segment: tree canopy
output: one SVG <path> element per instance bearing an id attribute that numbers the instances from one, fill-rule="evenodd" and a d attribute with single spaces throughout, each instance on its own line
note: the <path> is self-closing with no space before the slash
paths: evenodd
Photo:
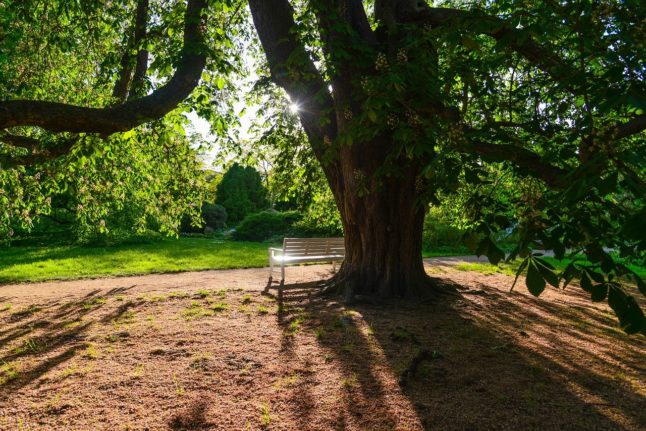
<path id="1" fill-rule="evenodd" d="M 37 170 L 48 169 L 81 149 L 88 135 L 117 135 L 92 147 L 110 148 L 110 139 L 125 139 L 159 121 L 172 128 L 182 128 L 182 117 L 167 113 L 192 110 L 212 122 L 214 132 L 226 137 L 228 125 L 235 123 L 231 100 L 240 81 L 232 77 L 235 72 L 244 75 L 259 41 L 264 55 L 257 71 L 260 81 L 270 81 L 282 89 L 261 100 L 268 105 L 286 93 L 294 105 L 312 156 L 318 161 L 341 215 L 349 255 L 336 280 L 359 294 L 413 296 L 429 289 L 421 261 L 421 227 L 426 206 L 459 191 L 468 195 L 469 240 L 477 254 L 487 255 L 492 262 L 521 257 L 529 291 L 538 296 L 548 284 L 556 286 L 576 278 L 594 301 L 607 300 L 627 332 L 646 332 L 646 320 L 625 281 L 632 283 L 646 296 L 646 284 L 615 256 L 643 259 L 646 254 L 646 157 L 645 4 L 636 0 L 563 1 L 439 2 L 433 7 L 422 1 L 393 0 L 159 1 L 140 0 L 119 6 L 104 0 L 46 2 L 6 1 L 1 7 L 0 97 L 1 163 L 5 189 L 24 191 L 6 198 L 15 215 L 30 206 L 36 214 L 48 205 L 43 193 L 28 198 Z M 557 258 L 584 255 L 559 275 L 540 255 L 542 249 L 553 250 Z M 492 234 L 501 229 L 514 229 L 518 240 L 516 249 L 506 258 Z M 259 39 L 249 32 L 247 5 Z M 279 150 L 291 144 L 277 140 Z"/>

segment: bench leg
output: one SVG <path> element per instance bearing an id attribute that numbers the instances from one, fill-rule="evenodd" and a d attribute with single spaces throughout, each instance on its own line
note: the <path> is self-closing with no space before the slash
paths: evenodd
<path id="1" fill-rule="evenodd" d="M 285 278 L 285 267 L 284 262 L 281 266 L 281 283 L 283 283 Z"/>

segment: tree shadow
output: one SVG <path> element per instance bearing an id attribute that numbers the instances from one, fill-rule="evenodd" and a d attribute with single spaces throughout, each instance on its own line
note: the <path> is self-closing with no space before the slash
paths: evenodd
<path id="1" fill-rule="evenodd" d="M 406 301 L 394 301 L 378 305 L 343 306 L 337 299 L 317 296 L 321 283 L 286 284 L 276 295 L 282 314 L 278 317 L 280 326 L 287 328 L 299 316 L 306 316 L 305 324 L 316 333 L 318 344 L 338 367 L 343 377 L 343 412 L 339 412 L 336 429 L 344 429 L 350 422 L 364 429 L 417 428 L 413 425 L 401 422 L 402 403 L 393 401 L 400 395 L 406 397 L 419 425 L 426 429 L 641 429 L 646 425 L 646 397 L 637 387 L 643 367 L 644 350 L 643 339 L 631 338 L 607 326 L 615 321 L 603 311 L 577 303 L 540 300 L 521 293 L 509 295 L 485 285 L 476 290 L 458 286 L 460 295 L 440 297 L 436 302 L 423 304 Z M 411 363 L 421 352 L 429 352 L 411 374 Z M 303 414 L 307 418 L 311 409 L 305 402 Z M 310 395 L 297 392 L 296 396 L 307 399 Z M 408 371 L 409 379 L 399 378 Z"/>
<path id="2" fill-rule="evenodd" d="M 170 428 L 175 431 L 182 431 L 212 429 L 212 425 L 206 418 L 206 412 L 208 408 L 208 402 L 202 399 L 195 399 L 190 402 L 188 406 L 176 413 L 169 422 Z"/>
<path id="3" fill-rule="evenodd" d="M 88 345 L 88 331 L 98 320 L 87 318 L 89 314 L 101 309 L 110 297 L 126 292 L 135 286 L 112 289 L 106 292 L 95 290 L 80 298 L 61 304 L 56 301 L 36 306 L 33 304 L 26 308 L 33 310 L 27 315 L 18 310 L 19 318 L 15 319 L 11 316 L 6 319 L 13 326 L 4 331 L 0 340 L 0 347 L 7 347 L 0 356 L 0 364 L 20 364 L 20 371 L 16 377 L 3 381 L 0 374 L 0 402 L 8 399 L 12 393 L 38 380 L 51 370 L 75 357 L 80 350 L 84 350 Z M 135 304 L 126 302 L 127 307 L 121 306 L 105 314 L 99 321 L 108 322 L 118 318 L 125 310 Z"/>

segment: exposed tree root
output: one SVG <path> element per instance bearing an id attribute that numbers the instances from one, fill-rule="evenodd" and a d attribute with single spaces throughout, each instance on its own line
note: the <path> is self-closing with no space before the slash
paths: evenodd
<path id="1" fill-rule="evenodd" d="M 363 292 L 367 289 L 361 289 L 353 279 L 344 271 L 340 271 L 322 284 L 321 290 L 315 295 L 319 297 L 332 297 L 336 296 L 341 297 L 343 302 L 348 305 L 352 304 L 363 303 L 374 305 L 386 302 L 387 300 L 396 298 L 396 296 L 384 296 L 377 293 L 372 294 Z M 410 293 L 400 298 L 414 299 L 423 303 L 433 302 L 442 297 L 449 296 L 460 296 L 460 294 L 454 285 L 424 275 L 417 283 L 414 283 L 414 288 L 404 290 Z"/>

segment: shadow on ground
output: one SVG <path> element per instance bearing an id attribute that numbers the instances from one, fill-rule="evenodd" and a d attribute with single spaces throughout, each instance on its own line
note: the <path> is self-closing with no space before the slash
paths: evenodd
<path id="1" fill-rule="evenodd" d="M 379 305 L 345 307 L 338 301 L 317 296 L 320 285 L 308 283 L 287 285 L 277 290 L 276 297 L 279 303 L 278 322 L 286 329 L 282 347 L 289 350 L 294 338 L 288 335 L 294 321 L 304 321 L 328 355 L 342 369 L 346 412 L 340 412 L 339 429 L 345 429 L 347 422 L 360 423 L 366 430 L 404 429 L 392 412 L 393 393 L 402 390 L 425 429 L 643 429 L 646 425 L 646 399 L 643 394 L 644 356 L 643 337 L 630 338 L 617 329 L 614 318 L 606 311 L 565 302 L 539 300 L 520 293 L 507 294 L 495 289 L 468 289 L 455 285 L 460 295 L 442 297 L 431 304 L 416 304 L 404 301 Z M 297 392 L 295 402 L 300 402 L 306 424 L 309 395 Z"/>
<path id="2" fill-rule="evenodd" d="M 210 290 L 136 292 L 130 286 L 91 292 L 81 298 L 28 302 L 0 314 L 0 387 L 0 429 L 6 405 L 46 429 L 61 429 L 68 423 L 80 429 L 95 429 L 109 417 L 111 427 L 119 426 L 136 416 L 133 428 L 208 429 L 390 430 L 537 429 L 646 429 L 644 337 L 628 337 L 617 329 L 613 314 L 576 293 L 539 299 L 520 292 L 508 293 L 477 281 L 483 277 L 473 276 L 476 281 L 452 286 L 458 294 L 444 296 L 431 303 L 396 302 L 346 307 L 338 299 L 319 296 L 321 284 L 294 284 L 269 289 L 264 298 L 256 291 L 215 286 Z M 58 401 L 56 392 L 69 394 Z"/>

